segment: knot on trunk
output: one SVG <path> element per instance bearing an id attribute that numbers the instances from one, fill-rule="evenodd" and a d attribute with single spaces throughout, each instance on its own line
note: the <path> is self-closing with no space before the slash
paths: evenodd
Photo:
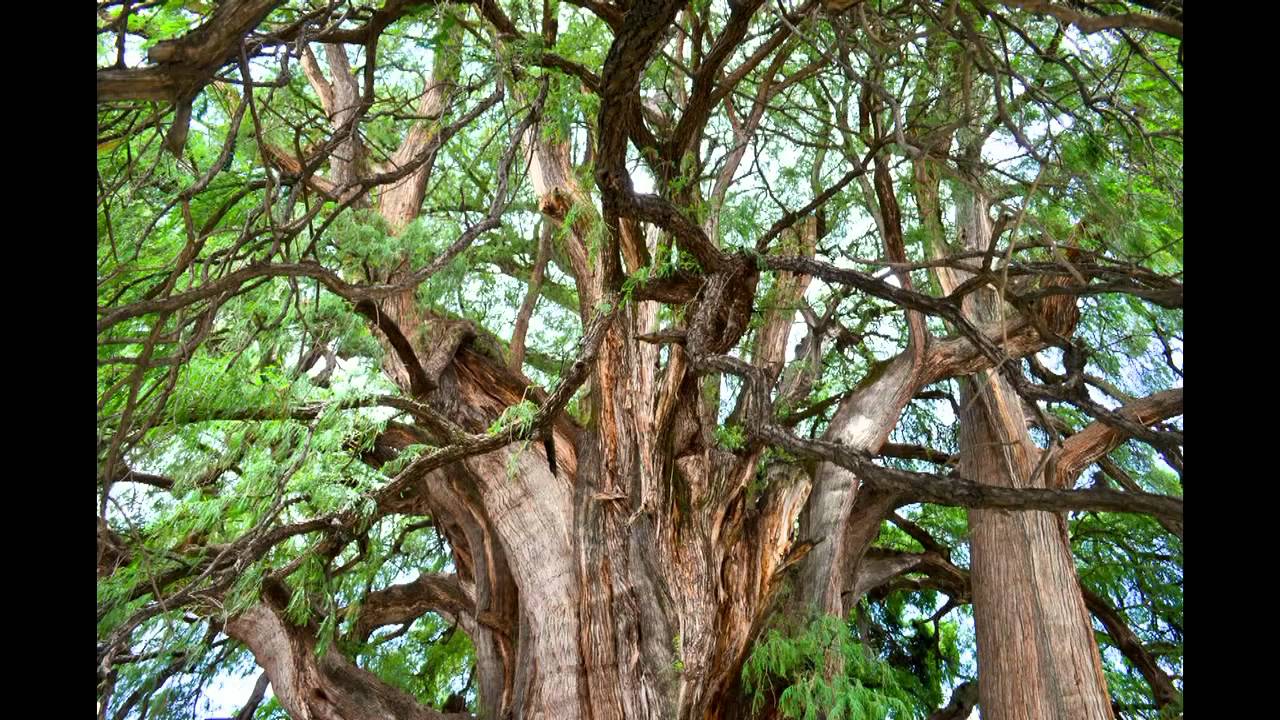
<path id="1" fill-rule="evenodd" d="M 1077 297 L 1073 294 L 1050 295 L 1037 301 L 1033 306 L 1036 313 L 1049 329 L 1065 338 L 1070 338 L 1081 315 L 1077 306 Z M 1088 282 L 1088 277 L 1080 274 L 1075 265 L 1081 258 L 1083 254 L 1078 246 L 1072 245 L 1065 248 L 1063 261 L 1070 273 L 1046 276 L 1042 275 L 1037 278 L 1039 287 L 1064 287 L 1075 284 Z"/>
<path id="2" fill-rule="evenodd" d="M 1073 294 L 1062 294 L 1043 297 L 1033 302 L 1033 309 L 1039 319 L 1048 330 L 1065 338 L 1071 337 L 1080 317 L 1080 313 L 1077 303 L 1077 296 Z M 1051 276 L 1040 276 L 1035 284 L 1040 288 L 1055 287 L 1063 287 L 1076 284 L 1070 275 L 1053 275 Z"/>
<path id="3" fill-rule="evenodd" d="M 688 349 L 694 356 L 724 353 L 734 346 L 749 327 L 759 273 L 752 259 L 741 254 L 730 259 L 726 268 L 711 275 L 692 302 L 692 320 L 688 334 Z"/>
<path id="4" fill-rule="evenodd" d="M 539 198 L 539 212 L 559 222 L 564 222 L 573 203 L 562 190 L 554 187 Z"/>

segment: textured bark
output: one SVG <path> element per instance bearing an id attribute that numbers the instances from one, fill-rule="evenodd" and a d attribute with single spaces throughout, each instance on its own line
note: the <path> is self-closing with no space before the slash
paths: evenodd
<path id="1" fill-rule="evenodd" d="M 589 238 L 598 219 L 591 198 L 581 186 L 573 172 L 567 143 L 552 143 L 543 136 L 540 127 L 534 127 L 526 134 L 525 145 L 529 160 L 529 176 L 539 203 L 539 210 L 546 220 L 558 228 L 568 219 L 571 226 L 560 232 L 569 270 L 575 279 L 579 298 L 579 309 L 584 319 L 590 315 L 600 297 L 601 289 L 593 284 L 593 266 L 588 254 Z"/>
<path id="2" fill-rule="evenodd" d="M 1124 430 L 1101 421 L 1095 421 L 1065 441 L 1054 468 L 1051 487 L 1069 487 L 1086 467 L 1120 446 L 1130 436 Z M 1118 411 L 1121 416 L 1145 425 L 1181 414 L 1183 406 L 1183 388 L 1177 388 L 1125 403 Z"/>
<path id="3" fill-rule="evenodd" d="M 980 703 L 985 718 L 1000 720 L 1007 718 L 1111 718 L 1111 708 L 1092 627 L 1079 588 L 1063 515 L 1037 511 L 1012 512 L 969 510 L 973 602 L 978 653 Z M 1042 452 L 1029 437 L 1020 399 L 999 372 L 986 369 L 961 382 L 960 445 L 960 475 L 983 484 L 1015 488 L 1048 487 L 1047 473 L 1035 471 Z M 979 189 L 958 204 L 957 223 L 966 249 L 985 250 L 992 239 L 987 200 Z M 988 287 L 964 297 L 965 318 L 984 326 L 1004 322 L 1003 301 Z M 1049 310 L 1045 315 L 1064 318 L 1064 312 Z M 943 279 L 944 293 L 952 290 Z"/>
<path id="4" fill-rule="evenodd" d="M 844 584 L 843 570 L 849 548 L 846 543 L 848 522 L 856 496 L 858 481 L 852 472 L 831 462 L 821 462 L 814 471 L 814 490 L 801 521 L 801 536 L 817 543 L 806 559 L 800 577 L 801 596 L 819 613 L 843 615 L 841 592 Z M 841 404 L 823 438 L 874 454 L 887 439 L 901 411 L 916 390 L 910 354 L 904 353 L 885 364 Z"/>
<path id="5" fill-rule="evenodd" d="M 1011 512 L 970 510 L 970 524 L 974 606 L 981 695 L 985 718 L 1110 718 L 1110 708 L 1098 652 L 1080 593 L 1062 515 L 1037 511 Z M 1002 378 L 987 372 L 985 388 L 962 390 L 962 404 L 973 403 L 961 416 L 961 474 L 984 483 L 1013 487 L 1043 487 L 1044 480 L 1030 481 L 1040 451 L 1029 440 L 1019 409 L 1017 398 Z"/>
<path id="6" fill-rule="evenodd" d="M 329 156 L 329 173 L 326 179 L 312 179 L 312 184 L 335 198 L 345 198 L 351 187 L 359 178 L 363 170 L 365 150 L 354 121 L 360 111 L 361 99 L 359 87 L 349 65 L 348 57 L 344 46 L 330 44 L 323 47 L 330 76 L 326 77 L 309 46 L 305 48 L 302 59 L 302 67 L 309 82 L 320 98 L 322 106 L 329 118 L 331 126 L 341 140 Z M 286 152 L 268 147 L 264 149 L 278 156 L 285 155 L 284 162 L 290 162 Z"/>
<path id="7" fill-rule="evenodd" d="M 860 481 L 847 469 L 830 462 L 819 463 L 814 475 L 814 494 L 802 519 L 801 535 L 819 543 L 810 554 L 800 576 L 801 596 L 816 612 L 844 616 L 846 610 L 841 595 L 847 572 L 856 572 L 862 554 L 876 536 L 882 514 L 891 508 L 891 498 L 882 496 L 863 502 L 857 525 L 849 523 Z M 927 364 L 929 340 L 921 313 L 908 310 L 910 331 L 907 350 L 876 368 L 851 395 L 841 402 L 822 439 L 839 443 L 855 451 L 877 453 L 897 423 L 900 413 L 922 384 Z M 877 159 L 874 188 L 877 201 L 872 211 L 885 243 L 886 256 L 896 263 L 905 261 L 900 214 L 886 165 Z M 897 275 L 904 289 L 911 290 L 910 276 L 901 272 Z"/>
<path id="8" fill-rule="evenodd" d="M 354 634 L 364 641 L 374 629 L 385 625 L 409 622 L 431 610 L 474 627 L 469 610 L 474 606 L 474 601 L 466 595 L 457 577 L 423 574 L 413 581 L 371 592 L 364 600 Z"/>
<path id="9" fill-rule="evenodd" d="M 386 620 L 397 622 L 429 610 L 457 620 L 472 640 L 477 660 L 476 674 L 480 707 L 491 717 L 500 717 L 512 707 L 514 686 L 519 597 L 502 544 L 476 490 L 472 477 L 461 467 L 430 472 L 407 490 L 393 511 L 408 515 L 429 515 L 438 530 L 448 539 L 458 572 L 456 589 L 431 577 L 420 577 L 408 586 L 377 591 L 379 602 L 367 603 L 356 628 L 359 633 Z"/>
<path id="10" fill-rule="evenodd" d="M 226 619 L 225 632 L 252 652 L 292 718 L 447 718 L 356 666 L 349 651 L 378 632 L 436 613 L 466 632 L 475 650 L 479 718 L 746 718 L 741 672 L 756 637 L 781 615 L 803 623 L 813 614 L 847 615 L 859 598 L 925 582 L 904 572 L 925 572 L 957 603 L 975 599 L 984 715 L 989 718 L 1107 718 L 1106 691 L 1085 605 L 1152 684 L 1158 703 L 1173 702 L 1173 684 L 1103 599 L 1080 596 L 1062 516 L 1064 507 L 1147 512 L 1181 533 L 1181 501 L 1142 493 L 1066 491 L 1084 468 L 1183 407 L 1180 389 L 1132 400 L 1059 446 L 1051 463 L 1028 437 L 1021 402 L 1001 375 L 1011 363 L 1071 335 L 1077 295 L 1118 290 L 1180 308 L 1180 284 L 1143 284 L 1096 257 L 1088 288 L 1021 262 L 1042 281 L 1013 312 L 989 289 L 947 298 L 966 278 L 955 269 L 937 268 L 943 295 L 912 286 L 902 217 L 917 216 L 936 254 L 947 244 L 938 179 L 970 171 L 977 152 L 950 165 L 957 117 L 976 123 L 972 72 L 993 75 L 980 48 L 956 47 L 953 76 L 936 84 L 917 77 L 906 129 L 896 106 L 892 139 L 872 86 L 899 72 L 877 31 L 902 24 L 898 10 L 882 17 L 855 2 L 808 0 L 782 18 L 760 0 L 732 1 L 712 12 L 673 0 L 569 0 L 604 19 L 614 37 L 600 73 L 556 54 L 556 8 L 544 1 L 540 44 L 534 41 L 526 6 L 510 19 L 500 2 L 471 3 L 484 22 L 452 16 L 442 34 L 399 33 L 387 43 L 429 45 L 435 66 L 412 104 L 374 95 L 375 78 L 404 68 L 377 64 L 379 34 L 426 2 L 386 0 L 375 7 L 313 6 L 249 35 L 278 2 L 224 0 L 200 29 L 153 47 L 151 69 L 99 71 L 100 100 L 147 97 L 176 103 L 169 149 L 180 149 L 193 94 L 244 49 L 258 65 L 270 52 L 294 52 L 325 113 L 330 137 L 318 144 L 311 120 L 293 129 L 307 149 L 266 144 L 296 114 L 258 112 L 288 78 L 247 80 L 240 113 L 250 112 L 261 155 L 282 177 L 249 178 L 246 193 L 266 187 L 265 215 L 251 215 L 236 248 L 213 255 L 203 278 L 99 312 L 99 331 L 154 312 L 162 326 L 204 306 L 211 326 L 219 307 L 255 282 L 312 277 L 363 317 L 384 351 L 382 370 L 398 390 L 393 396 L 340 400 L 342 411 L 375 404 L 401 413 L 358 458 L 386 474 L 410 444 L 431 447 L 371 493 L 377 519 L 398 515 L 406 533 L 429 527 L 447 542 L 453 569 L 368 591 L 343 612 L 338 642 L 319 652 L 316 626 L 288 622 L 292 571 L 314 556 L 341 573 L 371 559 L 368 517 L 349 509 L 285 526 L 285 516 L 214 560 L 207 539 L 191 538 L 172 553 L 206 552 L 209 579 L 240 573 L 286 539 L 320 536 L 312 552 L 266 578 L 260 602 Z M 331 268 L 319 235 L 345 207 L 371 208 L 402 243 L 418 218 L 442 147 L 470 124 L 466 154 L 485 159 L 505 140 L 495 182 L 443 211 L 487 215 L 417 270 L 408 251 L 372 266 Z M 483 233 L 526 226 L 523 164 L 544 228 L 531 268 L 494 255 L 527 255 L 497 239 L 470 260 L 493 263 L 529 284 L 509 348 L 477 325 L 420 302 L 417 288 Z M 749 148 L 769 154 L 756 131 L 772 126 L 784 139 L 826 117 L 840 127 L 801 140 L 813 201 L 781 215 L 750 250 L 730 251 L 719 237 L 719 215 Z M 918 502 L 1018 510 L 973 510 L 973 586 L 936 545 L 912 557 L 871 547 L 896 506 Z M 964 374 L 959 460 L 928 448 L 886 444 L 906 405 L 931 383 Z M 856 386 L 831 398 L 845 367 L 822 377 L 823 344 L 833 336 L 840 351 L 865 339 L 839 324 L 847 311 L 876 324 L 892 306 L 904 311 L 909 339 L 900 353 L 871 365 Z M 816 259 L 826 206 L 856 178 L 883 243 L 891 280 L 827 245 Z M 574 361 L 533 360 L 524 342 L 540 294 L 579 314 L 584 335 Z M 599 102 L 581 165 L 542 123 L 547 100 L 565 109 L 577 82 Z M 183 568 L 147 580 L 165 614 L 219 597 Z M 993 235 L 980 191 L 967 204 L 954 192 L 963 248 L 988 250 Z M 840 55 L 793 62 L 822 7 L 834 14 Z M 928 68 L 953 42 L 965 9 L 950 5 L 926 19 Z M 1038 2 L 1008 2 L 1091 29 L 1153 25 L 1132 15 L 1090 16 Z M 99 576 L 128 564 L 135 531 L 109 528 L 99 519 Z M 885 469 L 874 455 L 957 462 L 963 479 Z M 894 186 L 898 152 L 911 156 L 916 210 L 902 208 Z M 933 718 L 963 718 L 975 707 L 975 686 L 964 685 Z M 820 440 L 803 440 L 786 429 L 835 408 Z M 637 154 L 656 180 L 657 194 L 636 193 L 629 170 Z M 804 301 L 813 277 L 833 290 L 823 318 Z M 394 151 L 382 156 L 389 125 L 411 110 L 415 118 Z M 103 479 L 171 489 L 167 477 L 103 472 Z M 525 360 L 560 377 L 555 388 L 536 388 L 523 373 Z M 819 73 L 843 71 L 850 82 L 836 94 L 808 84 Z M 332 349 L 308 332 L 300 376 Z M 536 422 L 495 426 L 511 407 L 537 405 Z M 951 321 L 963 333 L 946 339 L 929 336 L 925 316 Z M 642 76 L 678 35 L 672 72 Z M 719 421 L 724 379 L 742 389 L 727 422 Z M 723 101 L 735 146 L 724 148 L 722 127 L 707 122 Z M 824 95 L 792 114 L 788 89 Z M 826 154 L 844 149 L 850 166 L 837 182 Z M 488 66 L 479 47 L 488 31 L 504 47 Z M 351 69 L 347 45 L 363 45 L 364 81 Z M 848 128 L 854 86 L 860 86 L 858 135 Z M 325 408 L 280 409 L 282 417 L 316 419 Z M 800 315 L 809 331 L 787 363 Z M 457 99 L 491 85 L 490 98 L 475 104 Z M 874 45 L 847 47 L 858 24 Z M 703 195 L 716 156 L 723 162 L 708 198 Z M 229 138 L 220 168 L 233 168 L 235 138 Z M 163 608 L 162 591 L 174 590 L 182 604 Z M 584 187 L 584 168 L 594 166 L 596 189 Z M 569 86 L 531 66 L 571 75 Z M 833 651 L 823 671 L 844 672 Z M 820 379 L 821 399 L 801 408 Z M 855 291 L 875 304 L 850 308 Z M 99 678 L 114 671 L 104 651 Z M 445 181 L 438 204 L 458 189 Z"/>
<path id="11" fill-rule="evenodd" d="M 948 705 L 930 714 L 927 720 L 965 720 L 969 718 L 978 700 L 978 686 L 971 682 L 965 682 L 955 689 Z"/>

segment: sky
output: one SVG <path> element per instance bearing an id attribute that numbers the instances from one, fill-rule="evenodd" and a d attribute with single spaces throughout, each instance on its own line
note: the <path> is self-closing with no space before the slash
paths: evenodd
<path id="1" fill-rule="evenodd" d="M 216 677 L 205 687 L 197 704 L 197 718 L 234 717 L 252 694 L 258 676 L 256 672 L 242 678 L 225 674 Z M 273 690 L 269 685 L 262 704 L 274 696 Z"/>

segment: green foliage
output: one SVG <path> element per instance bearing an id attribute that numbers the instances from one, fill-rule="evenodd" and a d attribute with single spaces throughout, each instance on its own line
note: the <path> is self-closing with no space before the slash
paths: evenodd
<path id="1" fill-rule="evenodd" d="M 651 266 L 645 266 L 640 268 L 625 279 L 621 289 L 622 297 L 621 304 L 626 305 L 631 304 L 633 295 L 636 289 L 644 286 L 650 279 Z"/>
<path id="2" fill-rule="evenodd" d="M 532 431 L 538 409 L 538 405 L 526 399 L 515 405 L 507 407 L 493 423 L 488 427 L 488 433 L 492 435 L 507 433 L 513 438 L 520 438 L 524 440 L 517 451 L 509 454 L 507 472 L 509 479 L 514 479 L 518 471 L 519 457 L 529 443 L 529 437 Z"/>
<path id="3" fill-rule="evenodd" d="M 191 5 L 204 8 L 196 12 L 207 12 L 207 4 L 185 2 L 181 0 L 168 0 L 150 15 L 132 15 L 129 20 L 130 30 L 146 37 L 140 47 L 146 50 L 160 41 L 174 38 L 185 32 L 191 25 L 193 21 L 198 21 L 199 15 L 188 10 L 184 6 Z"/>
<path id="4" fill-rule="evenodd" d="M 331 228 L 328 236 L 334 247 L 342 257 L 349 271 L 358 274 L 367 268 L 376 272 L 386 272 L 402 258 L 405 251 L 412 246 L 408 243 L 417 234 L 411 231 L 408 236 L 391 234 L 385 220 L 377 213 L 371 210 L 354 210 L 338 216 Z"/>
<path id="5" fill-rule="evenodd" d="M 578 233 L 584 236 L 588 259 L 594 266 L 595 258 L 599 257 L 604 235 L 607 230 L 598 212 L 590 202 L 575 201 L 566 213 L 555 236 L 558 242 L 563 244 L 569 233 Z"/>
<path id="6" fill-rule="evenodd" d="M 751 699 L 753 712 L 758 712 L 768 698 L 774 698 L 783 717 L 795 720 L 815 720 L 820 717 L 836 720 L 862 720 L 923 717 L 923 713 L 913 708 L 916 700 L 901 687 L 901 674 L 884 662 L 869 656 L 865 648 L 854 639 L 854 627 L 834 616 L 822 616 L 791 632 L 770 629 L 756 644 L 742 670 L 742 683 Z M 843 672 L 829 674 L 828 669 L 843 664 Z"/>
<path id="7" fill-rule="evenodd" d="M 866 636 L 869 642 L 879 649 L 879 656 L 897 671 L 901 688 L 915 698 L 918 707 L 935 708 L 946 704 L 944 689 L 957 684 L 965 668 L 961 660 L 963 641 L 960 624 L 953 620 L 930 621 L 922 616 L 921 609 L 938 607 L 938 592 L 931 590 L 915 592 L 897 592 L 889 594 L 881 603 L 867 603 Z"/>
<path id="8" fill-rule="evenodd" d="M 507 407 L 495 421 L 488 428 L 489 434 L 497 434 L 509 431 L 515 437 L 526 437 L 531 430 L 539 407 L 530 400 L 526 399 L 515 405 Z"/>
<path id="9" fill-rule="evenodd" d="M 395 458 L 382 466 L 381 472 L 388 476 L 394 476 L 398 474 L 421 456 L 430 447 L 422 444 L 413 444 L 408 446 Z"/>
<path id="10" fill-rule="evenodd" d="M 465 675 L 474 662 L 474 649 L 468 637 L 455 625 L 450 625 L 434 613 L 428 613 L 415 621 L 404 635 L 390 640 L 373 638 L 366 654 L 369 669 L 385 681 L 430 706 L 439 708 L 455 688 L 454 679 Z"/>
<path id="11" fill-rule="evenodd" d="M 766 447 L 761 454 L 756 466 L 756 470 L 749 481 L 745 490 L 749 502 L 753 503 L 769 488 L 770 480 L 769 470 L 771 466 L 778 464 L 794 465 L 798 463 L 797 459 L 786 451 L 771 447 Z"/>
<path id="12" fill-rule="evenodd" d="M 715 437 L 718 444 L 723 448 L 732 451 L 741 450 L 746 444 L 746 439 L 745 429 L 739 425 L 725 425 L 716 427 L 715 432 Z"/>
<path id="13" fill-rule="evenodd" d="M 673 637 L 672 643 L 674 655 L 674 659 L 672 665 L 672 670 L 678 673 L 684 672 L 685 667 L 682 637 L 679 633 Z"/>

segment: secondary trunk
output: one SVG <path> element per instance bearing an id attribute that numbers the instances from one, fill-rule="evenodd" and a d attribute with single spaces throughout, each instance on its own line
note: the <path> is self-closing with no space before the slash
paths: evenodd
<path id="1" fill-rule="evenodd" d="M 1112 717 L 1105 681 L 1090 619 L 1079 588 L 1064 517 L 1056 513 L 1032 511 L 1013 512 L 969 510 L 973 605 L 977 643 L 980 704 L 984 719 L 1108 719 Z M 1017 488 L 1048 487 L 1049 472 L 1036 468 L 1042 453 L 1029 436 L 1021 400 L 997 370 L 987 369 L 961 380 L 960 469 L 963 477 L 985 484 Z M 966 249 L 986 250 L 992 237 L 986 198 L 979 189 L 958 203 L 957 220 Z M 994 327 L 1007 320 L 997 291 L 986 287 L 964 298 L 964 317 L 980 327 Z M 1074 298 L 1058 298 L 1051 302 L 1070 303 L 1070 308 L 1045 308 L 1042 316 L 1060 319 L 1053 331 L 1069 334 L 1074 321 Z M 952 290 L 950 278 L 943 278 L 944 293 Z"/>

